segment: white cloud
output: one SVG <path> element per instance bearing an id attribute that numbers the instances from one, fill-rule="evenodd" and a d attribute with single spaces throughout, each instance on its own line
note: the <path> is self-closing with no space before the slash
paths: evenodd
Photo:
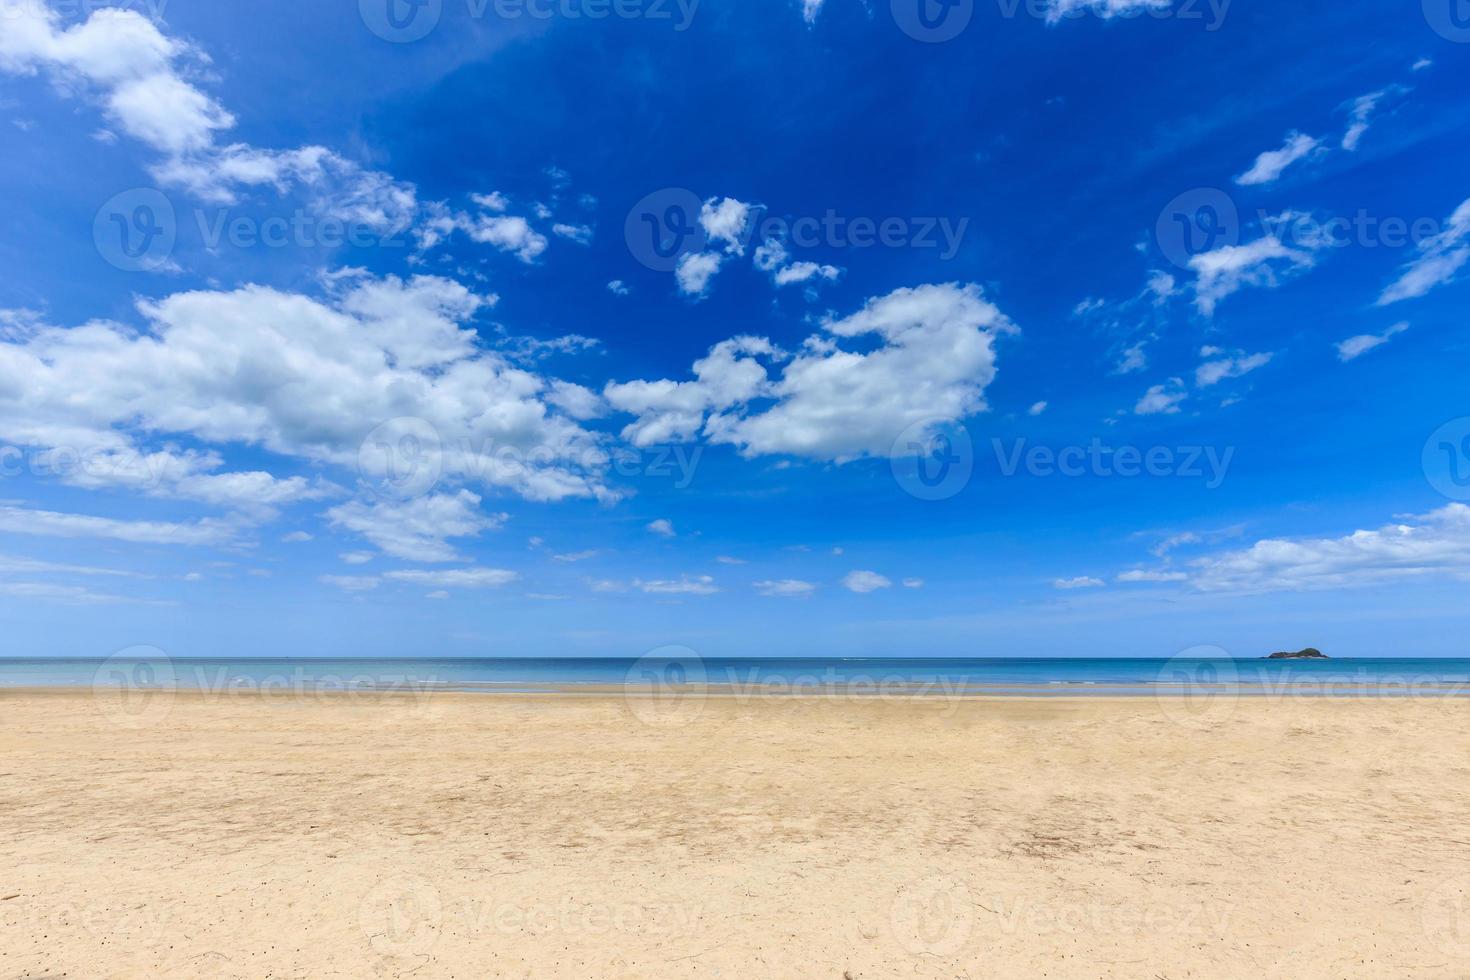
<path id="1" fill-rule="evenodd" d="M 52 602 L 75 605 L 106 605 L 124 603 L 143 603 L 153 605 L 166 604 L 155 601 L 92 591 L 86 587 L 54 583 L 14 582 L 0 582 L 0 595 L 31 601 Z"/>
<path id="2" fill-rule="evenodd" d="M 313 540 L 313 535 L 304 531 L 294 531 L 288 533 L 281 538 L 282 543 L 301 543 Z"/>
<path id="3" fill-rule="evenodd" d="M 1182 572 L 1175 571 L 1131 570 L 1117 576 L 1116 581 L 1123 583 L 1163 583 L 1182 582 L 1188 580 L 1188 575 Z"/>
<path id="4" fill-rule="evenodd" d="M 328 510 L 325 514 L 333 525 L 361 534 L 385 553 L 405 560 L 427 562 L 445 562 L 457 560 L 458 556 L 448 539 L 477 536 L 483 531 L 498 528 L 508 517 L 504 514 L 485 514 L 478 509 L 481 497 L 463 488 L 457 492 L 424 496 L 406 501 L 381 501 L 373 503 L 351 501 Z"/>
<path id="5" fill-rule="evenodd" d="M 925 580 L 921 578 L 906 578 L 902 580 L 902 584 L 905 588 L 914 589 L 918 589 L 923 588 L 925 584 Z"/>
<path id="6" fill-rule="evenodd" d="M 508 570 L 476 567 L 441 570 L 397 570 L 384 573 L 383 579 L 439 588 L 466 588 L 477 589 L 501 587 L 519 578 L 518 573 Z"/>
<path id="7" fill-rule="evenodd" d="M 1348 362 L 1386 343 L 1393 337 L 1407 330 L 1410 325 L 1406 322 L 1398 322 L 1380 334 L 1357 335 L 1335 344 L 1340 362 Z"/>
<path id="8" fill-rule="evenodd" d="M 1369 120 L 1383 98 L 1389 94 L 1389 90 L 1384 89 L 1356 98 L 1350 105 L 1350 122 L 1341 142 L 1342 149 L 1351 152 L 1356 150 L 1369 128 Z"/>
<path id="9" fill-rule="evenodd" d="M 681 293 L 701 299 L 707 292 L 714 275 L 718 272 L 723 260 L 722 256 L 715 252 L 691 252 L 680 257 L 675 270 L 676 282 Z"/>
<path id="10" fill-rule="evenodd" d="M 360 551 L 348 552 L 339 554 L 339 558 L 345 563 L 349 565 L 360 565 L 369 563 L 375 558 L 374 554 L 370 552 Z"/>
<path id="11" fill-rule="evenodd" d="M 839 276 L 840 270 L 831 265 L 821 265 L 807 260 L 790 264 L 778 270 L 773 278 L 778 287 L 805 282 L 818 277 L 824 280 L 833 281 Z"/>
<path id="12" fill-rule="evenodd" d="M 634 579 L 633 587 L 650 594 L 671 595 L 711 595 L 720 591 L 715 585 L 712 576 L 690 576 L 685 575 L 676 580 L 659 580 L 647 581 Z"/>
<path id="13" fill-rule="evenodd" d="M 116 569 L 53 562 L 21 556 L 0 554 L 0 574 L 68 574 L 90 576 L 143 578 L 149 577 L 136 572 Z"/>
<path id="14" fill-rule="evenodd" d="M 217 545 L 228 543 L 236 537 L 236 529 L 229 524 L 215 520 L 170 523 L 164 522 L 123 520 L 105 517 L 31 509 L 12 505 L 0 505 L 0 532 L 67 538 L 94 538 L 146 544 Z"/>
<path id="15" fill-rule="evenodd" d="M 1027 414 L 1034 417 L 1043 414 L 1048 408 L 1048 401 L 1038 401 L 1031 406 Z"/>
<path id="16" fill-rule="evenodd" d="M 333 586 L 348 592 L 364 592 L 376 589 L 380 584 L 380 578 L 369 576 L 323 575 L 318 578 L 322 583 Z"/>
<path id="17" fill-rule="evenodd" d="M 1141 342 L 1122 351 L 1121 357 L 1113 372 L 1121 375 L 1139 372 L 1147 369 L 1149 363 L 1146 351 L 1146 342 Z"/>
<path id="18" fill-rule="evenodd" d="M 241 143 L 217 147 L 215 134 L 234 127 L 235 117 L 188 80 L 208 66 L 208 56 L 188 43 L 164 36 L 154 24 L 131 10 L 99 9 L 83 23 L 62 30 L 59 15 L 41 2 L 16 4 L 5 16 L 0 39 L 0 72 L 46 72 L 61 90 L 93 95 L 119 130 L 165 155 L 151 170 L 162 186 L 181 186 L 213 203 L 235 204 L 239 188 L 269 186 L 282 193 L 294 183 L 309 191 L 314 212 L 384 232 L 406 229 L 418 208 L 414 188 L 381 173 L 367 170 L 317 145 L 284 151 L 260 149 Z M 103 142 L 116 140 L 112 131 L 102 131 Z"/>
<path id="19" fill-rule="evenodd" d="M 552 232 L 558 236 L 581 245 L 588 245 L 593 241 L 594 231 L 589 225 L 572 225 L 564 223 L 553 223 Z"/>
<path id="20" fill-rule="evenodd" d="M 1309 250 L 1285 246 L 1274 234 L 1268 234 L 1245 245 L 1230 245 L 1193 256 L 1188 263 L 1196 275 L 1196 306 L 1207 316 L 1211 316 L 1221 300 L 1247 286 L 1276 287 L 1283 275 L 1311 268 L 1316 262 Z"/>
<path id="21" fill-rule="evenodd" d="M 849 590 L 855 593 L 864 594 L 891 587 L 892 583 L 888 578 L 876 572 L 864 570 L 855 570 L 846 575 L 842 580 L 841 584 Z"/>
<path id="22" fill-rule="evenodd" d="M 631 290 L 624 281 L 615 279 L 607 282 L 607 289 L 616 296 L 626 296 L 630 294 Z"/>
<path id="23" fill-rule="evenodd" d="M 693 363 L 696 380 L 688 382 L 665 380 L 609 384 L 604 390 L 604 397 L 616 410 L 637 415 L 639 419 L 622 429 L 622 437 L 638 446 L 689 440 L 702 431 L 708 412 L 728 409 L 761 395 L 767 382 L 766 371 L 753 357 L 759 354 L 774 356 L 777 350 L 764 338 L 739 337 L 718 343 L 706 357 Z"/>
<path id="24" fill-rule="evenodd" d="M 1173 378 L 1168 383 L 1152 386 L 1135 406 L 1134 413 L 1140 415 L 1167 414 L 1177 414 L 1180 410 L 1179 406 L 1188 396 L 1181 379 Z"/>
<path id="25" fill-rule="evenodd" d="M 1261 153 L 1250 169 L 1235 178 L 1235 182 L 1243 187 L 1275 182 L 1288 166 L 1316 152 L 1320 146 L 1320 140 L 1298 132 L 1293 132 L 1287 135 L 1286 141 L 1281 148 Z"/>
<path id="26" fill-rule="evenodd" d="M 752 205 L 730 198 L 720 199 L 712 197 L 703 203 L 699 220 L 710 243 L 724 242 L 726 254 L 744 255 L 745 238 L 744 234 L 750 215 Z"/>
<path id="27" fill-rule="evenodd" d="M 671 538 L 677 534 L 670 520 L 664 519 L 657 519 L 646 525 L 646 530 L 656 535 Z"/>
<path id="28" fill-rule="evenodd" d="M 803 18 L 808 25 L 814 24 L 823 6 L 824 0 L 802 0 Z"/>
<path id="29" fill-rule="evenodd" d="M 767 580 L 754 582 L 753 586 L 761 596 L 783 598 L 807 598 L 814 594 L 817 588 L 815 584 L 804 581 L 791 579 Z"/>
<path id="30" fill-rule="evenodd" d="M 1162 304 L 1166 300 L 1175 295 L 1178 290 L 1176 277 L 1171 274 L 1154 269 L 1150 274 L 1145 290 L 1147 294 L 1151 294 L 1156 305 Z"/>
<path id="31" fill-rule="evenodd" d="M 67 329 L 38 325 L 0 335 L 0 439 L 45 450 L 63 448 L 108 465 L 79 468 L 67 478 L 90 486 L 107 485 L 231 506 L 275 506 L 334 493 L 332 485 L 259 473 L 215 473 L 221 460 L 211 453 L 140 449 L 140 442 L 176 435 L 219 446 L 248 445 L 298 459 L 356 470 L 364 438 L 384 421 L 409 417 L 437 443 L 442 482 L 507 489 L 532 500 L 617 496 L 605 486 L 601 440 L 555 404 L 572 407 L 576 390 L 514 366 L 504 355 L 484 348 L 469 321 L 490 301 L 449 280 L 426 276 L 377 279 L 354 273 L 331 280 L 325 300 L 251 285 L 231 292 L 193 291 L 139 303 L 149 329 L 139 332 L 114 323 L 94 322 Z"/>
<path id="32" fill-rule="evenodd" d="M 16 73 L 48 72 L 59 84 L 91 89 L 120 129 L 156 149 L 174 155 L 205 149 L 212 143 L 214 131 L 231 127 L 235 120 L 226 110 L 181 77 L 181 62 L 203 63 L 206 59 L 190 46 L 166 37 L 149 21 L 134 11 L 105 9 L 96 11 L 83 23 L 62 30 L 59 15 L 42 2 L 13 4 L 4 15 L 4 30 L 0 32 L 0 70 Z"/>
<path id="33" fill-rule="evenodd" d="M 722 564 L 733 565 L 741 565 L 748 564 L 747 560 L 729 556 L 721 555 L 716 558 L 716 561 Z"/>
<path id="34" fill-rule="evenodd" d="M 531 263 L 546 249 L 548 242 L 545 236 L 535 231 L 523 216 L 497 216 L 481 215 L 469 223 L 465 230 L 471 239 L 479 243 L 492 245 L 502 251 L 513 253 L 523 262 Z"/>
<path id="35" fill-rule="evenodd" d="M 552 556 L 553 560 L 565 563 L 574 563 L 595 558 L 600 554 L 600 551 L 592 549 L 577 552 L 558 554 Z"/>
<path id="36" fill-rule="evenodd" d="M 710 442 L 736 445 L 744 455 L 787 454 L 834 460 L 891 455 L 896 438 L 912 424 L 965 418 L 987 409 L 983 392 L 995 375 L 995 338 L 1016 329 L 1002 312 L 983 298 L 980 287 L 953 283 L 900 289 L 870 301 L 854 316 L 823 321 L 824 333 L 809 337 L 795 355 L 785 355 L 764 338 L 741 337 L 719 343 L 694 367 L 696 381 L 645 381 L 609 385 L 603 393 L 613 407 L 639 417 L 623 431 L 624 438 L 640 446 L 703 435 Z M 786 362 L 779 378 L 772 379 L 757 357 Z M 871 348 L 865 352 L 846 351 L 838 344 L 851 339 Z"/>
<path id="37" fill-rule="evenodd" d="M 1082 576 L 1069 579 L 1057 579 L 1052 583 L 1055 588 L 1061 590 L 1070 590 L 1102 587 L 1106 584 L 1102 580 L 1089 576 Z"/>
<path id="38" fill-rule="evenodd" d="M 1048 23 L 1056 23 L 1063 19 L 1090 12 L 1104 19 L 1129 15 L 1148 10 L 1164 10 L 1169 8 L 1173 0 L 1048 0 L 1046 19 Z"/>
<path id="39" fill-rule="evenodd" d="M 1375 530 L 1360 530 L 1339 538 L 1297 539 L 1266 539 L 1246 548 L 1190 562 L 1190 580 L 1196 588 L 1207 591 L 1245 591 L 1300 590 L 1356 586 L 1441 575 L 1470 579 L 1470 507 L 1457 502 L 1426 515 L 1405 518 Z"/>
<path id="40" fill-rule="evenodd" d="M 1196 385 L 1201 388 L 1213 386 L 1223 380 L 1240 377 L 1268 364 L 1274 358 L 1274 353 L 1268 352 L 1249 354 L 1238 352 L 1233 355 L 1229 355 L 1206 361 L 1196 369 Z M 1202 356 L 1209 357 L 1221 352 L 1212 348 L 1207 348 L 1201 351 Z"/>
<path id="41" fill-rule="evenodd" d="M 1422 71 L 1430 67 L 1434 64 L 1433 60 L 1427 57 L 1422 57 L 1415 61 L 1411 67 L 1411 71 L 1417 72 Z"/>
<path id="42" fill-rule="evenodd" d="M 578 384 L 553 379 L 545 396 L 545 401 L 565 414 L 569 418 L 581 421 L 600 418 L 607 414 L 608 406 L 599 394 Z"/>
<path id="43" fill-rule="evenodd" d="M 1464 242 L 1470 234 L 1470 199 L 1466 199 L 1450 217 L 1443 231 L 1419 243 L 1420 256 L 1405 266 L 1397 280 L 1383 291 L 1376 304 L 1382 306 L 1424 295 L 1436 287 L 1451 282 L 1470 257 L 1470 245 Z"/>

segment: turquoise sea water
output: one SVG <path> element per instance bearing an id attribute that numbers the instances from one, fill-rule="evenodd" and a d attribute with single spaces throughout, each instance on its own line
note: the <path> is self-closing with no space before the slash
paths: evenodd
<path id="1" fill-rule="evenodd" d="M 653 687 L 705 684 L 751 693 L 850 694 L 917 693 L 1184 694 L 1228 688 L 1244 694 L 1460 696 L 1470 694 L 1470 659 L 1377 658 L 1297 661 L 1192 659 L 927 659 L 731 658 L 703 659 L 675 650 L 646 658 L 431 659 L 169 659 L 125 654 L 106 659 L 0 658 L 0 688 L 25 686 L 183 688 L 223 691 L 255 690 L 308 691 L 389 689 L 483 691 L 573 690 L 587 686 Z"/>

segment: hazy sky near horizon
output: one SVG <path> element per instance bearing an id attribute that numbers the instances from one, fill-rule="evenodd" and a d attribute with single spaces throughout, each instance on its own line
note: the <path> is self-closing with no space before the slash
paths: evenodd
<path id="1" fill-rule="evenodd" d="M 1470 28 L 1453 0 L 1405 5 L 1249 0 L 371 0 L 332 4 L 0 1 L 0 604 L 9 655 L 99 656 L 143 644 L 177 655 L 638 655 L 669 644 L 718 655 L 1165 656 L 1208 645 L 1245 657 L 1313 644 L 1334 655 L 1467 655 L 1470 570 L 1470 175 Z"/>

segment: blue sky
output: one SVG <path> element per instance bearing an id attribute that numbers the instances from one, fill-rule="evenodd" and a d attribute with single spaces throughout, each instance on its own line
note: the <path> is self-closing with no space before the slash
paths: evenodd
<path id="1" fill-rule="evenodd" d="M 144 643 L 177 655 L 636 655 L 673 643 L 710 655 L 1167 655 L 1208 644 L 1244 657 L 1312 644 L 1338 655 L 1463 655 L 1470 562 L 1470 404 L 1466 400 L 1470 187 L 1465 170 L 1470 21 L 1455 0 L 1408 5 L 1122 0 L 803 2 L 365 0 L 355 5 L 136 3 L 111 6 L 17 0 L 0 6 L 0 448 L 0 605 L 8 654 L 99 656 Z"/>

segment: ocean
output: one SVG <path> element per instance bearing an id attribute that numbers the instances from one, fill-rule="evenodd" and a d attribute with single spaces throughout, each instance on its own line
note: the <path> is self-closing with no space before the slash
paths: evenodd
<path id="1" fill-rule="evenodd" d="M 667 648 L 644 658 L 411 658 L 377 659 L 280 658 L 240 659 L 169 658 L 127 653 L 104 659 L 0 658 L 0 687 L 178 688 L 220 692 L 256 690 L 316 692 L 389 689 L 506 692 L 575 692 L 578 688 L 659 688 L 695 685 L 758 694 L 920 695 L 925 694 L 1145 694 L 1167 696 L 1229 690 L 1243 695 L 1350 696 L 1462 696 L 1470 692 L 1470 659 L 1372 658 L 1290 661 L 1183 658 L 1143 659 L 700 658 L 680 648 Z"/>

